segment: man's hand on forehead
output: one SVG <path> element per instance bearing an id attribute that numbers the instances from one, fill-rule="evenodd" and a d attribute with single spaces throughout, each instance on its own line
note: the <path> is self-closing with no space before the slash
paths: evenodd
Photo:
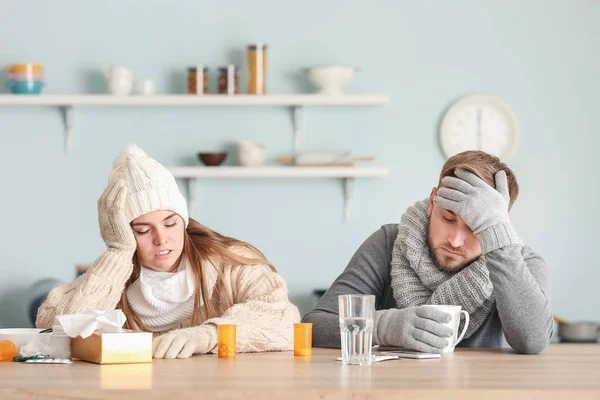
<path id="1" fill-rule="evenodd" d="M 468 171 L 457 169 L 455 173 L 456 177 L 447 176 L 442 179 L 443 186 L 438 189 L 437 194 L 434 198 L 434 204 L 460 215 L 463 219 L 476 234 L 485 229 L 500 222 L 509 221 L 508 208 L 510 198 L 505 170 L 499 171 L 495 176 L 496 190 L 476 175 Z"/>

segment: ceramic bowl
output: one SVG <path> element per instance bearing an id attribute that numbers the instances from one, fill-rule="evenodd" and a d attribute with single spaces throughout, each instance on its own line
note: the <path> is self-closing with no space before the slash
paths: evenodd
<path id="1" fill-rule="evenodd" d="M 44 71 L 44 66 L 39 64 L 27 63 L 23 63 L 25 64 L 13 64 L 6 67 L 7 72 L 20 73 L 43 73 Z"/>
<path id="2" fill-rule="evenodd" d="M 198 157 L 202 163 L 206 166 L 219 166 L 224 162 L 227 157 L 227 152 L 202 152 L 198 153 Z"/>
<path id="3" fill-rule="evenodd" d="M 344 86 L 352 80 L 356 72 L 356 68 L 349 66 L 333 66 L 318 66 L 307 68 L 308 79 L 319 89 L 319 94 L 330 95 L 342 95 Z"/>
<path id="4" fill-rule="evenodd" d="M 6 82 L 13 94 L 40 94 L 44 86 L 45 85 L 43 81 L 39 81 L 31 80 L 21 81 L 11 80 Z"/>
<path id="5" fill-rule="evenodd" d="M 6 76 L 7 80 L 16 81 L 44 81 L 45 77 L 43 72 L 8 72 Z"/>

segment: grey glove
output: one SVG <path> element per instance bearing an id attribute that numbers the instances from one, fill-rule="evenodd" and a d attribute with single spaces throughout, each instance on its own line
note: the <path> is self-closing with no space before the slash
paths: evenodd
<path id="1" fill-rule="evenodd" d="M 127 196 L 127 190 L 123 182 L 119 181 L 111 186 L 107 187 L 101 196 L 98 201 L 98 215 L 101 235 L 109 250 L 112 250 L 119 253 L 125 253 L 127 257 L 133 256 L 137 247 L 137 243 L 129 223 L 126 219 L 124 210 Z"/>
<path id="2" fill-rule="evenodd" d="M 515 232 L 509 217 L 509 205 L 510 199 L 506 173 L 502 170 L 495 174 L 496 190 L 476 175 L 467 171 L 456 169 L 455 173 L 456 177 L 447 176 L 442 179 L 442 183 L 445 187 L 439 188 L 434 199 L 434 204 L 458 214 L 472 230 L 479 239 L 483 254 L 511 244 L 521 244 L 521 240 Z"/>
<path id="3" fill-rule="evenodd" d="M 391 309 L 383 311 L 376 323 L 376 332 L 380 345 L 405 347 L 419 351 L 431 353 L 442 353 L 444 348 L 449 344 L 448 338 L 452 336 L 452 330 L 443 324 L 451 321 L 451 315 L 431 307 L 418 306 L 401 309 Z"/>

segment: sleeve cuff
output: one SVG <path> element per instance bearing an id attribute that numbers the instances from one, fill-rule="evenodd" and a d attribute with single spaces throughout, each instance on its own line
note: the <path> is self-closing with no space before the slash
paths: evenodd
<path id="1" fill-rule="evenodd" d="M 107 280 L 125 282 L 130 277 L 133 270 L 133 264 L 132 259 L 127 256 L 129 255 L 122 254 L 109 250 L 100 255 L 88 272 Z"/>
<path id="2" fill-rule="evenodd" d="M 379 310 L 375 312 L 374 318 L 373 337 L 373 345 L 387 345 L 383 340 L 380 340 L 379 331 L 385 332 L 387 324 L 388 324 L 389 316 L 388 310 Z"/>
<path id="3" fill-rule="evenodd" d="M 202 324 L 204 325 L 197 326 L 190 329 L 188 337 L 195 342 L 196 348 L 193 354 L 204 354 L 212 352 L 217 353 L 217 327 L 213 325 L 209 324 Z"/>
<path id="4" fill-rule="evenodd" d="M 515 244 L 523 245 L 522 241 L 514 229 L 510 221 L 506 221 L 492 226 L 481 231 L 476 234 L 480 242 L 481 250 L 483 255 L 503 247 Z"/>
<path id="5" fill-rule="evenodd" d="M 218 351 L 218 326 L 217 319 L 213 319 L 205 322 L 203 324 L 191 329 L 197 329 L 202 333 L 201 337 L 200 335 L 195 339 L 196 343 L 196 350 L 193 354 L 199 354 L 212 353 L 216 354 Z M 226 322 L 221 321 L 220 323 L 234 323 L 233 321 L 229 322 L 225 321 Z"/>

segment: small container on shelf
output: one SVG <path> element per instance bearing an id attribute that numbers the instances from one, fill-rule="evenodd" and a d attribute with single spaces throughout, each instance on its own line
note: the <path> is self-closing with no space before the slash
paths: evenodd
<path id="1" fill-rule="evenodd" d="M 266 94 L 266 79 L 267 57 L 267 47 L 264 43 L 250 44 L 247 51 L 248 61 L 248 94 Z"/>
<path id="2" fill-rule="evenodd" d="M 208 93 L 208 68 L 201 65 L 196 66 L 190 67 L 188 69 L 187 91 L 189 95 L 190 94 L 202 95 Z"/>
<path id="3" fill-rule="evenodd" d="M 24 64 L 14 64 L 10 65 L 6 68 L 7 74 L 7 85 L 14 94 L 40 94 L 45 85 L 44 66 L 39 64 L 26 63 Z"/>
<path id="4" fill-rule="evenodd" d="M 237 66 L 231 64 L 224 67 L 219 68 L 218 83 L 218 94 L 228 94 L 230 95 L 239 93 L 239 83 L 238 70 Z"/>

